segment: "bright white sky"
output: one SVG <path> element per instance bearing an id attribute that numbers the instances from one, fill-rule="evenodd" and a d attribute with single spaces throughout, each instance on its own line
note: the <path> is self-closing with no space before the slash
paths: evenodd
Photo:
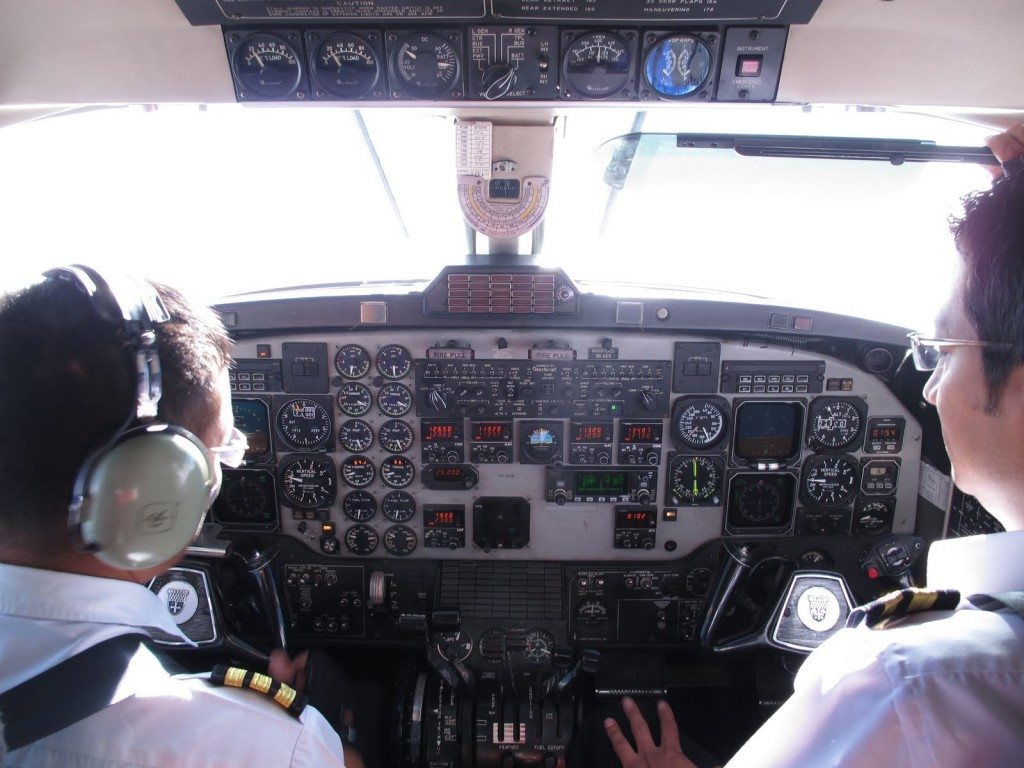
<path id="1" fill-rule="evenodd" d="M 10 127 L 0 131 L 0 229 L 5 255 L 0 290 L 29 282 L 47 267 L 73 261 L 123 269 L 176 285 L 204 300 L 255 289 L 347 281 L 431 278 L 442 265 L 462 263 L 467 241 L 455 194 L 454 132 L 450 118 L 390 109 L 363 112 L 410 236 L 404 237 L 350 111 L 332 109 L 246 108 L 228 105 L 201 110 L 193 105 L 148 111 L 139 107 L 99 110 Z M 706 156 L 653 143 L 639 155 L 603 238 L 597 236 L 609 189 L 600 181 L 612 149 L 599 145 L 629 129 L 634 113 L 620 109 L 576 110 L 559 126 L 542 264 L 561 266 L 577 279 L 606 280 L 614 284 L 679 285 L 768 296 L 789 303 L 925 328 L 948 287 L 957 260 L 945 223 L 962 193 L 989 183 L 983 169 L 935 164 L 892 168 L 886 164 L 788 160 L 744 160 L 721 152 Z M 989 130 L 899 114 L 773 107 L 756 109 L 652 110 L 643 130 L 668 131 L 905 136 L 953 144 L 979 145 Z"/>

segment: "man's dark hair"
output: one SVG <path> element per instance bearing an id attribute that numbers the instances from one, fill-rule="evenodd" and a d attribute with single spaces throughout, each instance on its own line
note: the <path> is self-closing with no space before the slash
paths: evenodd
<path id="1" fill-rule="evenodd" d="M 120 340 L 117 327 L 101 320 L 79 287 L 65 281 L 48 280 L 0 299 L 0 541 L 9 546 L 31 547 L 37 551 L 58 551 L 64 546 L 68 506 L 76 474 L 88 455 L 112 437 L 135 410 L 134 365 Z M 200 435 L 219 418 L 218 375 L 230 362 L 230 342 L 219 319 L 209 308 L 193 305 L 174 289 L 154 284 L 172 319 L 157 328 L 163 388 L 159 417 Z"/>
<path id="2" fill-rule="evenodd" d="M 965 313 L 981 340 L 1010 345 L 1006 348 L 988 347 L 983 349 L 983 366 L 988 389 L 987 411 L 994 412 L 998 407 L 1001 395 L 1013 369 L 1024 361 L 1024 174 L 998 179 L 990 189 L 971 194 L 964 199 L 965 215 L 952 221 L 951 228 L 963 260 L 961 294 Z"/>

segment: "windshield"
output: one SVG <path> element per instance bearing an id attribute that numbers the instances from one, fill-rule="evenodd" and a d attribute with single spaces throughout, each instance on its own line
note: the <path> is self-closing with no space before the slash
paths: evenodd
<path id="1" fill-rule="evenodd" d="M 463 263 L 469 245 L 455 192 L 455 143 L 452 117 L 397 109 L 366 110 L 188 105 L 100 109 L 22 124 L 0 131 L 0 159 L 7 181 L 0 189 L 0 220 L 10 253 L 0 288 L 28 282 L 49 265 L 77 261 L 128 269 L 181 287 L 206 301 L 248 291 L 326 283 L 430 279 L 443 265 Z M 557 119 L 552 189 L 539 264 L 563 268 L 586 289 L 637 295 L 683 286 L 701 295 L 738 294 L 924 328 L 950 281 L 957 260 L 946 223 L 964 193 L 987 184 L 987 172 L 978 166 L 740 157 L 730 151 L 678 149 L 675 132 L 901 137 L 954 145 L 979 145 L 990 131 L 950 120 L 902 113 L 776 106 L 752 108 L 658 109 L 642 115 L 623 109 L 580 109 Z M 618 137 L 637 129 L 645 133 L 629 154 Z M 608 173 L 626 157 L 629 173 Z"/>

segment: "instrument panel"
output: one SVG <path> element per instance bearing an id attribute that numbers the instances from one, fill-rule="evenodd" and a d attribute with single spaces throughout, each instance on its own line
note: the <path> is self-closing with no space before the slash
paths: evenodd
<path id="1" fill-rule="evenodd" d="M 880 379 L 841 359 L 797 348 L 714 339 L 693 335 L 620 332 L 610 337 L 580 330 L 539 333 L 507 327 L 282 335 L 237 340 L 231 380 L 236 422 L 251 444 L 244 468 L 225 471 L 224 489 L 213 510 L 213 519 L 229 531 L 278 532 L 331 561 L 358 561 L 369 557 L 425 560 L 670 561 L 718 537 L 841 536 L 914 531 L 921 428 Z"/>
<path id="2" fill-rule="evenodd" d="M 693 17 L 674 20 L 687 26 L 666 28 L 667 18 L 659 18 L 657 27 L 600 24 L 572 27 L 496 20 L 475 25 L 440 23 L 425 27 L 399 23 L 394 26 L 288 26 L 228 27 L 223 31 L 228 60 L 238 102 L 285 101 L 404 102 L 449 101 L 509 102 L 634 101 L 771 102 L 777 92 L 788 29 L 752 19 L 745 25 L 728 27 Z"/>

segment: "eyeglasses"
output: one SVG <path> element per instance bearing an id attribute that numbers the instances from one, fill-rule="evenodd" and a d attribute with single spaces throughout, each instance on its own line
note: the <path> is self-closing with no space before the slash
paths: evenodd
<path id="1" fill-rule="evenodd" d="M 224 466 L 231 468 L 238 468 L 243 462 L 245 453 L 248 449 L 248 443 L 246 435 L 237 428 L 233 426 L 227 442 L 221 446 L 207 448 Z"/>
<path id="2" fill-rule="evenodd" d="M 933 371 L 937 366 L 943 351 L 949 348 L 964 347 L 1000 348 L 1005 349 L 1011 348 L 1012 344 L 972 340 L 968 340 L 933 338 L 922 337 L 917 331 L 908 334 L 911 344 L 911 350 L 915 368 L 920 371 Z"/>

